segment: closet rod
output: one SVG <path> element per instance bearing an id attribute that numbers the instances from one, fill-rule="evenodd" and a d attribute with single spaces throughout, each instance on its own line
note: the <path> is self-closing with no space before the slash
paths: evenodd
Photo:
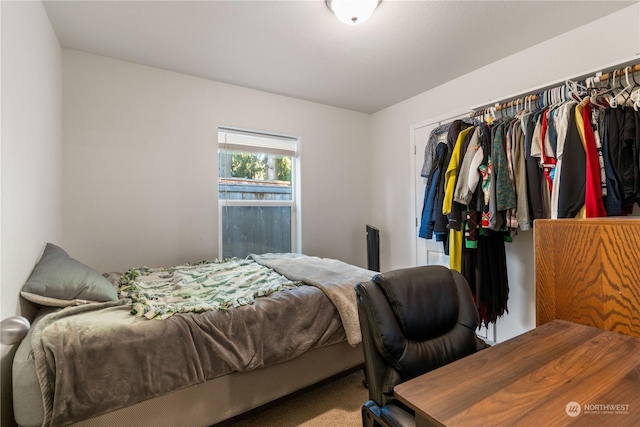
<path id="1" fill-rule="evenodd" d="M 555 83 L 543 86 L 523 92 L 519 94 L 503 98 L 509 102 L 486 103 L 476 107 L 471 108 L 471 116 L 474 117 L 481 114 L 491 107 L 497 111 L 514 106 L 514 102 L 520 102 L 526 99 L 532 101 L 539 99 L 539 94 L 551 89 L 557 88 L 563 86 L 567 80 L 576 81 L 580 81 L 592 77 L 597 77 L 600 82 L 607 80 L 613 77 L 624 75 L 626 69 L 633 73 L 640 72 L 640 62 L 638 62 L 638 55 L 619 63 L 603 67 L 582 75 L 561 80 Z M 609 70 L 603 74 L 601 70 Z M 631 71 L 628 70 L 631 66 Z"/>
<path id="2" fill-rule="evenodd" d="M 607 80 L 612 77 L 610 74 L 613 73 L 613 77 L 621 76 L 624 75 L 626 69 L 630 67 L 629 73 L 633 73 L 640 72 L 640 63 L 633 66 L 628 66 L 621 69 L 616 69 L 615 71 L 603 74 L 599 76 L 597 76 L 599 82 L 601 82 L 605 80 Z"/>
<path id="3" fill-rule="evenodd" d="M 598 82 L 606 81 L 611 78 L 620 76 L 624 75 L 626 68 L 628 73 L 633 73 L 640 72 L 640 64 L 633 66 L 628 66 L 622 69 L 615 70 L 615 71 L 603 74 L 599 76 L 595 76 Z M 537 101 L 540 97 L 539 93 L 538 94 L 530 95 L 528 97 L 518 98 L 509 102 L 500 104 L 494 107 L 497 111 L 514 106 L 516 101 L 518 101 L 517 104 L 519 104 L 521 100 L 525 99 L 532 101 Z M 476 113 L 481 113 L 481 111 L 477 111 Z"/>

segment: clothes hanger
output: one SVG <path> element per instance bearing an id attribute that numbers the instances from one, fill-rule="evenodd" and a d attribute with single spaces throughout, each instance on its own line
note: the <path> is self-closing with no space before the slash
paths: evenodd
<path id="1" fill-rule="evenodd" d="M 500 104 L 496 104 L 496 106 L 491 107 L 488 108 L 489 112 L 489 123 L 492 123 L 493 121 L 497 120 L 497 107 L 495 107 Z"/>
<path id="2" fill-rule="evenodd" d="M 634 110 L 637 111 L 640 109 L 640 85 L 635 79 L 635 73 L 632 67 L 630 71 L 634 85 L 634 88 L 630 96 Z"/>
<path id="3" fill-rule="evenodd" d="M 557 93 L 558 102 L 561 106 L 565 101 L 566 103 L 566 99 L 564 97 L 564 88 L 565 87 L 561 86 L 559 88 L 558 86 Z"/>
<path id="4" fill-rule="evenodd" d="M 624 102 L 624 105 L 632 106 L 633 105 L 630 101 L 631 95 L 631 93 L 635 85 L 634 84 L 633 79 L 630 83 L 629 76 L 629 71 L 632 67 L 625 67 L 624 71 L 625 73 L 625 77 L 626 85 L 624 89 L 624 90 L 626 94 L 626 98 Z"/>
<path id="5" fill-rule="evenodd" d="M 571 98 L 579 102 L 583 99 L 583 89 L 585 92 L 587 88 L 583 85 L 582 85 L 580 81 L 575 81 L 567 80 L 566 83 L 568 87 L 569 91 L 570 98 Z"/>
<path id="6" fill-rule="evenodd" d="M 519 98 L 517 99 L 516 100 L 516 116 L 520 117 L 523 113 L 524 109 L 524 98 Z"/>
<path id="7" fill-rule="evenodd" d="M 568 95 L 569 99 L 573 99 L 575 95 L 574 93 L 574 89 L 573 82 L 569 80 L 566 80 L 565 85 L 567 89 L 567 97 Z"/>
<path id="8" fill-rule="evenodd" d="M 521 115 L 522 109 L 520 106 L 521 98 L 517 98 L 519 99 L 514 100 L 515 108 L 515 112 L 514 117 L 518 117 Z"/>
<path id="9" fill-rule="evenodd" d="M 635 79 L 635 72 L 633 68 L 634 67 L 630 67 L 630 72 L 632 79 L 633 83 L 633 87 L 632 91 L 630 95 L 630 99 L 635 111 L 637 111 L 640 106 L 640 85 Z"/>
<path id="10" fill-rule="evenodd" d="M 634 71 L 633 67 L 630 66 L 629 69 L 629 73 L 631 76 L 633 82 L 634 90 L 640 88 L 640 84 L 635 80 L 635 77 L 636 71 Z"/>
<path id="11" fill-rule="evenodd" d="M 592 83 L 592 87 L 590 93 L 590 101 L 592 105 L 602 108 L 608 108 L 609 106 L 608 102 L 604 101 L 604 104 L 602 101 L 604 94 L 611 91 L 612 89 L 609 85 L 610 75 L 607 81 L 607 86 L 603 92 L 602 88 L 597 88 L 596 84 L 600 82 L 600 76 L 596 75 L 591 79 Z"/>
<path id="12" fill-rule="evenodd" d="M 632 87 L 632 83 L 631 85 L 628 78 L 628 67 L 625 67 L 624 72 L 625 72 L 626 86 L 622 83 L 622 70 L 618 70 L 620 77 L 620 89 L 618 93 L 614 95 L 612 100 L 610 103 L 613 109 L 620 105 L 625 105 L 625 104 L 629 98 L 630 94 L 627 90 Z"/>
<path id="13" fill-rule="evenodd" d="M 561 90 L 560 86 L 555 88 L 553 88 L 550 92 L 550 97 L 551 99 L 550 110 L 558 109 L 557 108 L 562 105 Z"/>
<path id="14" fill-rule="evenodd" d="M 612 72 L 612 85 L 611 92 L 607 94 L 606 99 L 611 107 L 612 108 L 617 108 L 618 105 L 615 93 L 616 85 L 616 75 L 619 71 L 620 70 L 616 70 Z"/>
<path id="15" fill-rule="evenodd" d="M 616 85 L 615 82 L 615 77 L 616 71 L 609 72 L 609 77 L 607 80 L 607 87 L 604 91 L 600 91 L 598 97 L 606 103 L 609 107 L 614 108 L 618 105 L 616 104 L 612 106 L 612 102 L 615 103 L 613 93 Z"/>

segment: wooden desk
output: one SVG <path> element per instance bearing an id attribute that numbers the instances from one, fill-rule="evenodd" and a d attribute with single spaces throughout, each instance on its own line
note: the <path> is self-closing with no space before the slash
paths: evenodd
<path id="1" fill-rule="evenodd" d="M 640 426 L 640 339 L 561 320 L 554 320 L 526 333 L 430 372 L 395 387 L 396 397 L 416 411 L 417 426 L 479 427 L 496 426 L 609 426 L 624 427 Z M 580 413 L 575 418 L 568 414 L 571 401 L 579 404 Z"/>

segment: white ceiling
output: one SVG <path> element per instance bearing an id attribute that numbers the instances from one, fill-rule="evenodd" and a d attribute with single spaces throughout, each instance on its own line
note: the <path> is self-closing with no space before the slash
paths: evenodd
<path id="1" fill-rule="evenodd" d="M 599 1 L 417 1 L 383 0 L 369 21 L 356 26 L 345 25 L 335 18 L 322 0 L 290 1 L 44 1 L 44 6 L 62 47 L 339 107 L 367 113 L 373 113 L 488 64 L 626 7 L 637 2 Z"/>

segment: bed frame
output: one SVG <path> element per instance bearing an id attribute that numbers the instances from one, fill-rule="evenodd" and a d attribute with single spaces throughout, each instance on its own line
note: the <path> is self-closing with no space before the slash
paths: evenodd
<path id="1" fill-rule="evenodd" d="M 115 425 L 175 427 L 180 426 L 210 426 L 216 424 L 228 425 L 228 420 L 239 417 L 247 412 L 315 385 L 329 379 L 350 373 L 362 368 L 364 364 L 364 357 L 361 343 L 354 347 L 345 341 L 314 349 L 286 362 L 251 371 L 233 373 L 165 395 L 137 403 L 133 405 L 72 424 L 76 427 L 111 427 Z M 20 396 L 15 395 L 18 391 L 14 388 L 14 399 L 21 401 L 22 408 L 16 412 L 16 421 L 28 425 L 39 425 L 42 421 L 42 397 L 34 391 L 39 389 L 30 343 L 31 333 L 19 346 L 14 361 L 14 375 L 19 375 L 23 383 L 29 384 L 27 393 Z M 51 312 L 51 308 L 45 308 L 41 315 Z"/>
<path id="2" fill-rule="evenodd" d="M 134 405 L 76 423 L 70 425 L 76 427 L 110 427 L 116 425 L 134 425 L 175 427 L 180 426 L 210 426 L 219 423 L 342 373 L 347 373 L 358 369 L 363 365 L 364 359 L 361 343 L 354 348 L 345 341 L 340 343 L 311 350 L 289 361 L 253 371 L 233 373 L 166 395 L 138 403 Z"/>

